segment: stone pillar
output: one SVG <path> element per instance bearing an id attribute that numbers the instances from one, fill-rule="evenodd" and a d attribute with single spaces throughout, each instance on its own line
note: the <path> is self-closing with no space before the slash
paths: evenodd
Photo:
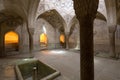
<path id="1" fill-rule="evenodd" d="M 4 43 L 4 39 L 3 35 L 0 34 L 0 57 L 5 57 L 5 48 Z"/>
<path id="2" fill-rule="evenodd" d="M 22 24 L 20 37 L 20 41 L 19 46 L 20 44 L 19 49 L 19 53 L 26 53 L 24 54 L 29 53 L 29 36 L 25 22 L 24 24 Z"/>
<path id="3" fill-rule="evenodd" d="M 116 58 L 115 45 L 115 36 L 116 26 L 109 26 L 109 33 L 110 45 L 110 49 L 109 47 L 110 51 L 110 56 L 114 58 Z"/>
<path id="4" fill-rule="evenodd" d="M 34 32 L 34 28 L 29 28 L 30 34 L 29 33 L 30 41 L 30 45 L 29 43 L 30 47 L 30 52 L 34 51 L 33 50 L 33 38 Z"/>
<path id="5" fill-rule="evenodd" d="M 80 71 L 81 79 L 79 80 L 94 80 L 94 53 L 93 48 L 94 50 L 93 45 L 93 22 L 96 16 L 98 6 L 99 0 L 73 0 L 74 2 L 74 7 L 76 16 L 80 24 L 80 49 L 81 47 L 80 54 Z"/>
<path id="6" fill-rule="evenodd" d="M 66 32 L 66 39 L 65 37 L 66 43 L 66 49 L 69 49 L 69 32 Z"/>
<path id="7" fill-rule="evenodd" d="M 1 24 L 0 27 L 0 57 L 4 57 L 5 55 L 5 50 L 4 47 L 5 49 L 4 44 L 4 36 L 1 29 Z"/>

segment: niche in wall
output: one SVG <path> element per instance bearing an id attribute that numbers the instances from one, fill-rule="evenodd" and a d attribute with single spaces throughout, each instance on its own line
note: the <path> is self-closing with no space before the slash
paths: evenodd
<path id="1" fill-rule="evenodd" d="M 19 37 L 17 33 L 13 31 L 10 31 L 6 33 L 4 37 L 5 51 L 5 52 L 18 51 L 19 47 Z"/>
<path id="2" fill-rule="evenodd" d="M 65 47 L 65 36 L 66 35 L 62 34 L 60 36 L 60 45 L 63 47 Z"/>
<path id="3" fill-rule="evenodd" d="M 42 47 L 46 47 L 48 42 L 48 39 L 46 34 L 44 33 L 43 32 L 40 36 L 40 46 Z"/>

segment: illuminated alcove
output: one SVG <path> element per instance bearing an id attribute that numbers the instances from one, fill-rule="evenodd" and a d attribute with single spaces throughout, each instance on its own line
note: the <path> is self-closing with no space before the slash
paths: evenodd
<path id="1" fill-rule="evenodd" d="M 40 46 L 47 46 L 48 40 L 47 35 L 44 33 L 43 32 L 40 36 Z"/>
<path id="2" fill-rule="evenodd" d="M 18 51 L 18 49 L 19 37 L 17 33 L 13 31 L 10 31 L 6 33 L 4 37 L 5 49 L 5 51 Z"/>
<path id="3" fill-rule="evenodd" d="M 65 46 L 65 38 L 64 34 L 61 34 L 60 37 L 60 42 L 61 46 Z"/>

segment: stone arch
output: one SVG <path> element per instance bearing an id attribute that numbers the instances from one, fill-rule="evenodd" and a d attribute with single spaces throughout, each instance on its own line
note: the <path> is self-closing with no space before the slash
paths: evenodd
<path id="1" fill-rule="evenodd" d="M 0 13 L 0 32 L 1 32 L 3 33 L 0 33 L 1 37 L 1 38 L 0 42 L 1 40 L 0 45 L 4 46 L 3 47 L 3 52 L 2 50 L 3 53 L 1 54 L 5 55 L 6 53 L 5 52 L 5 48 L 4 44 L 1 43 L 4 43 L 4 37 L 5 33 L 9 32 L 10 31 L 14 31 L 19 34 L 19 37 L 21 37 L 20 34 L 21 26 L 23 23 L 23 19 L 16 13 L 6 9 L 5 10 L 1 10 Z M 20 48 L 20 45 L 17 47 Z"/>
<path id="2" fill-rule="evenodd" d="M 42 33 L 41 35 L 40 33 L 40 46 L 42 47 L 46 47 L 48 45 L 48 41 L 47 34 L 46 33 Z"/>
<path id="3" fill-rule="evenodd" d="M 75 26 L 76 28 L 78 27 L 77 31 L 78 29 L 78 33 L 79 33 L 79 26 L 80 26 L 78 21 L 75 15 L 71 20 L 69 24 L 70 29 L 69 33 L 70 31 L 69 36 L 70 37 L 72 35 L 75 29 Z M 99 12 L 97 12 L 96 16 L 96 20 L 97 19 L 107 22 L 107 20 L 103 14 Z M 81 34 L 77 34 L 75 35 L 79 35 L 76 37 L 78 37 L 77 42 L 78 45 L 77 46 L 79 45 L 79 36 Z M 76 26 L 77 25 L 77 27 Z"/>
<path id="4" fill-rule="evenodd" d="M 71 30 L 74 30 L 74 25 L 78 23 L 79 24 L 78 20 L 77 19 L 75 15 L 71 20 L 69 24 L 70 28 L 70 31 L 69 35 L 71 35 L 73 31 Z M 102 20 L 106 22 L 107 21 L 106 17 L 102 14 L 103 13 L 97 12 L 96 17 L 96 19 L 98 19 Z"/>
<path id="5" fill-rule="evenodd" d="M 72 32 L 69 34 L 69 48 L 76 48 L 74 49 L 78 48 L 76 49 L 80 48 L 78 47 L 79 43 L 79 27 L 77 26 L 80 26 L 76 24 L 72 26 L 75 26 L 74 27 L 71 28 L 71 30 Z M 75 29 L 73 31 L 72 29 L 73 28 Z"/>
<path id="6" fill-rule="evenodd" d="M 32 42 L 33 44 L 32 40 L 33 42 L 32 38 L 31 27 L 33 27 L 36 20 L 36 14 L 39 2 L 41 1 L 39 0 L 34 0 L 36 1 L 32 0 L 24 0 L 26 1 L 22 0 L 18 0 L 20 1 L 14 0 L 11 1 L 7 0 L 3 0 L 2 2 L 4 6 L 4 9 L 6 9 L 12 12 L 14 12 L 18 14 L 20 16 L 21 16 L 25 24 L 26 24 L 27 30 L 29 37 L 29 42 L 28 40 L 29 44 L 29 49 L 31 52 L 32 48 Z"/>
<path id="7" fill-rule="evenodd" d="M 61 33 L 65 34 L 65 29 L 66 25 L 65 21 L 59 13 L 54 9 L 50 10 L 49 10 L 45 12 L 40 15 L 39 15 L 37 19 L 41 18 L 45 20 L 50 24 L 52 25 L 55 30 L 55 33 L 59 34 L 63 34 Z M 58 48 L 58 45 L 60 48 L 60 41 L 59 43 L 57 42 L 55 42 Z M 57 37 L 57 41 L 59 40 L 59 38 L 56 34 L 55 36 Z"/>
<path id="8" fill-rule="evenodd" d="M 75 15 L 71 20 L 69 24 L 70 29 L 69 33 L 70 31 L 69 35 L 69 37 L 72 33 L 74 29 L 75 25 L 75 24 L 79 24 L 78 20 L 77 19 Z M 79 26 L 78 25 L 78 27 L 79 27 Z"/>
<path id="9" fill-rule="evenodd" d="M 75 15 L 71 20 L 69 24 L 70 29 L 69 34 L 69 47 L 72 48 L 79 49 L 80 48 L 79 45 L 80 40 L 79 39 L 79 26 L 80 26 L 78 21 Z M 76 31 L 77 31 L 77 32 L 76 33 Z"/>
<path id="10" fill-rule="evenodd" d="M 17 32 L 13 31 L 8 31 L 10 32 L 6 32 L 4 36 L 4 41 L 5 49 L 5 53 L 8 55 L 12 55 L 7 53 L 9 52 L 13 52 L 12 53 L 14 52 L 12 51 L 17 52 L 19 51 L 19 34 Z M 16 54 L 16 53 L 15 52 L 15 54 Z"/>
<path id="11" fill-rule="evenodd" d="M 12 26 L 7 25 L 6 23 L 2 23 L 0 27 L 2 32 L 0 35 L 1 35 L 1 40 L 0 41 L 3 41 L 1 42 L 4 43 L 4 37 L 5 39 L 5 34 L 11 31 L 16 32 L 14 33 L 18 34 L 19 40 L 18 39 L 19 46 L 18 44 L 18 49 L 17 53 L 19 53 L 21 50 L 20 45 L 21 47 L 22 42 L 21 29 L 21 25 L 12 27 Z M 5 47 L 5 45 L 3 44 L 3 49 L 4 48 L 3 50 L 5 50 Z M 6 55 L 6 52 L 4 51 L 4 53 L 2 53 Z M 11 53 L 7 55 L 13 55 Z"/>
<path id="12" fill-rule="evenodd" d="M 39 36 L 40 38 L 40 34 L 45 33 L 46 34 L 48 39 L 48 43 L 46 48 L 49 49 L 53 49 L 58 47 L 60 46 L 55 46 L 60 44 L 59 39 L 59 34 L 60 34 L 58 30 L 59 29 L 56 29 L 48 22 L 44 19 L 43 18 L 39 18 L 37 21 L 37 22 L 34 35 L 33 37 L 34 43 L 34 50 L 40 50 L 41 49 L 40 44 L 39 40 L 40 42 Z M 46 32 L 44 31 L 43 26 L 46 28 Z"/>
<path id="13" fill-rule="evenodd" d="M 107 20 L 105 16 L 100 12 L 98 11 L 96 15 L 96 19 L 99 19 L 107 22 Z"/>
<path id="14" fill-rule="evenodd" d="M 1 9 L 6 9 L 16 13 L 21 16 L 24 20 L 24 21 L 28 21 L 28 17 L 31 23 L 32 22 L 31 18 L 35 18 L 33 20 L 36 18 L 36 14 L 37 10 L 40 0 L 34 0 L 36 1 L 32 0 L 25 0 L 27 1 L 22 0 L 16 1 L 18 0 L 14 0 L 10 1 L 8 0 L 5 0 L 1 1 L 3 5 L 3 8 Z"/>
<path id="15" fill-rule="evenodd" d="M 101 19 L 99 20 L 107 21 L 106 17 L 100 12 L 98 11 L 96 15 L 96 19 Z M 71 20 L 69 24 L 70 30 L 72 26 L 73 28 L 73 25 L 76 25 L 74 24 L 79 23 L 76 17 L 75 15 Z"/>
<path id="16" fill-rule="evenodd" d="M 40 15 L 39 15 L 37 19 L 42 18 L 46 20 L 48 23 L 49 21 L 49 25 L 50 23 L 54 28 L 59 30 L 59 32 L 65 32 L 65 29 L 66 25 L 65 21 L 62 17 L 57 11 L 58 10 L 53 9 L 51 10 L 49 10 L 45 12 Z"/>

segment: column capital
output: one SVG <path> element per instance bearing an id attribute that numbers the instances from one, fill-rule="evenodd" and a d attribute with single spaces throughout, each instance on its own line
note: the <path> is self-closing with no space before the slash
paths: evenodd
<path id="1" fill-rule="evenodd" d="M 73 0 L 74 2 L 74 6 L 76 17 L 79 19 L 77 20 L 81 20 L 85 18 L 86 20 L 86 16 L 94 20 L 94 19 L 96 16 L 98 6 L 99 0 Z"/>

